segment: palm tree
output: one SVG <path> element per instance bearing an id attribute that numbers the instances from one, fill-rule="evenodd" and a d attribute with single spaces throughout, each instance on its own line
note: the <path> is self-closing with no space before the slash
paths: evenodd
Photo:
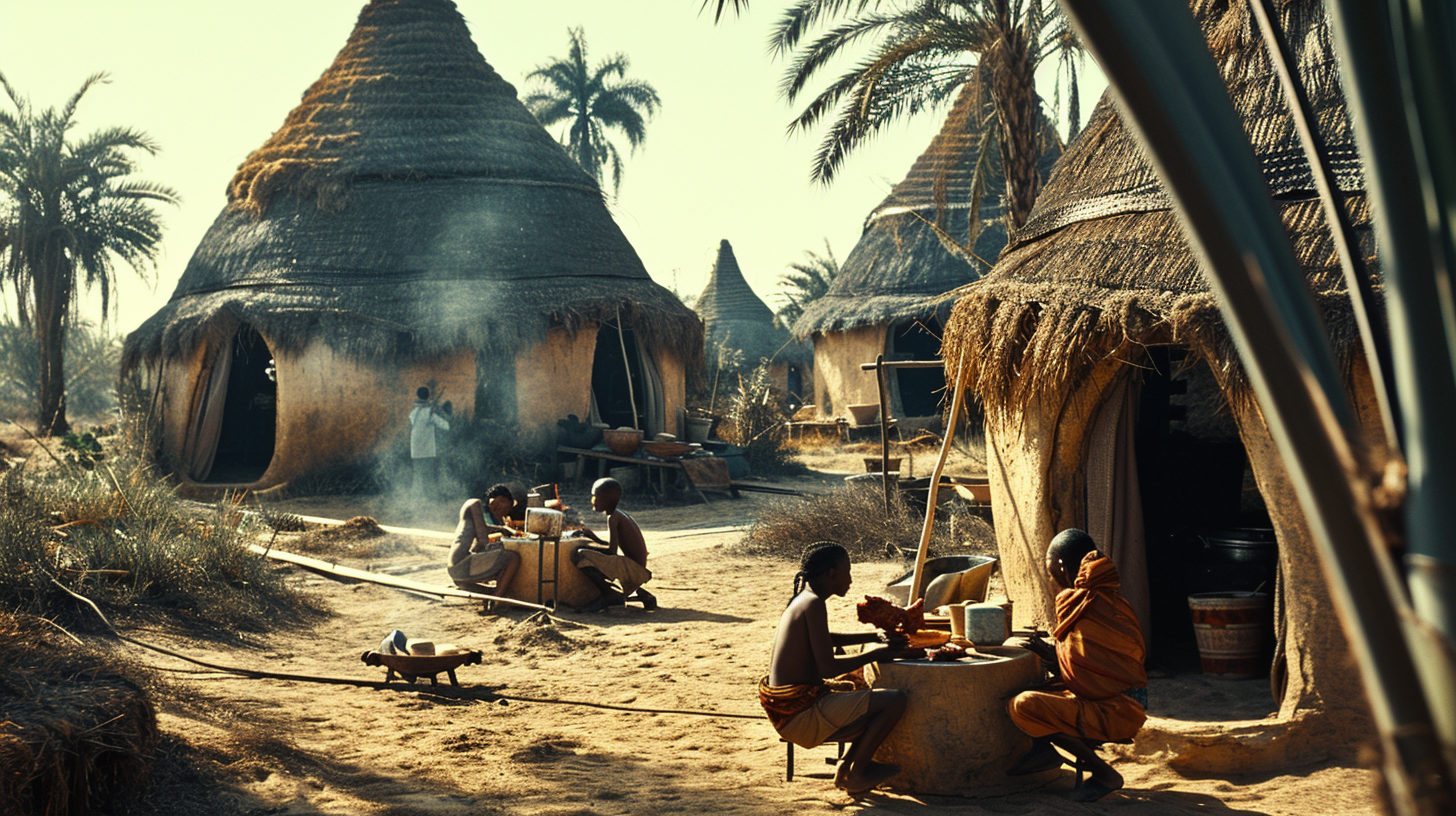
<path id="1" fill-rule="evenodd" d="M 824 295 L 830 288 L 839 271 L 839 264 L 826 237 L 824 243 L 826 252 L 822 255 L 810 250 L 805 250 L 806 260 L 790 264 L 790 270 L 780 275 L 779 288 L 786 290 L 783 296 L 787 302 L 776 315 L 776 320 L 781 326 L 790 327 L 803 312 L 806 306 Z"/>
<path id="2" fill-rule="evenodd" d="M 130 151 L 155 154 L 159 148 L 144 132 L 114 126 L 72 140 L 77 105 L 91 87 L 107 80 L 103 73 L 89 77 L 59 111 L 53 108 L 38 113 L 1 74 L 0 81 L 15 111 L 0 111 L 0 280 L 14 286 L 20 321 L 34 330 L 39 360 L 38 421 L 42 433 L 63 434 L 68 428 L 65 411 L 64 340 L 81 280 L 87 289 L 99 288 L 104 319 L 109 310 L 116 258 L 144 275 L 160 248 L 161 221 L 151 202 L 176 203 L 178 197 L 170 188 L 130 178 L 136 168 Z"/>
<path id="3" fill-rule="evenodd" d="M 875 40 L 869 56 L 832 82 L 811 101 L 790 125 L 790 132 L 809 130 L 829 115 L 834 117 L 816 154 L 810 177 L 827 185 L 849 153 L 891 123 L 937 106 L 968 86 L 982 103 L 965 107 L 970 132 L 979 132 L 982 153 L 997 152 L 1006 182 L 1005 211 L 1009 227 L 1023 225 L 1042 183 L 1037 162 L 1055 135 L 1035 87 L 1035 70 L 1047 57 L 1058 57 L 1060 74 L 1067 75 L 1073 117 L 1077 116 L 1076 65 L 1085 51 L 1054 0 L 904 0 L 797 0 L 783 15 L 770 38 L 770 49 L 781 55 L 796 51 L 781 88 L 790 102 L 796 101 L 816 74 L 832 60 L 862 41 Z M 810 31 L 841 15 L 851 17 L 808 42 Z"/>
<path id="4" fill-rule="evenodd" d="M 607 129 L 614 129 L 625 135 L 634 153 L 645 139 L 645 124 L 661 105 L 655 88 L 644 81 L 625 78 L 630 63 L 624 54 L 616 54 L 590 68 L 587 62 L 587 47 L 582 28 L 569 29 L 570 47 L 568 56 L 540 66 L 527 76 L 527 81 L 540 81 L 546 88 L 528 95 L 524 103 L 544 127 L 566 122 L 568 127 L 558 138 L 575 160 L 601 184 L 605 166 L 611 166 L 614 191 L 620 188 L 622 161 L 616 146 L 607 138 Z"/>

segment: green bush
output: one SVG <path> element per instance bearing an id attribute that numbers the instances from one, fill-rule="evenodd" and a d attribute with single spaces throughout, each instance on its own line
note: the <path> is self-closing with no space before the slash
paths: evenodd
<path id="1" fill-rule="evenodd" d="M 122 342 L 119 336 L 109 334 L 83 320 L 68 327 L 64 347 L 67 410 L 71 416 L 98 421 L 110 416 L 116 408 L 116 383 Z M 0 410 L 0 416 L 32 420 L 38 410 L 39 354 L 34 330 L 5 317 L 0 320 Z"/>

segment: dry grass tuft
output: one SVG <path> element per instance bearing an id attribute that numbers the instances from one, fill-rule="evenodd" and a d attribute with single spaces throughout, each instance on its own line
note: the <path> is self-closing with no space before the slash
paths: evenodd
<path id="1" fill-rule="evenodd" d="M 148 449 L 142 435 L 102 437 L 107 457 L 89 469 L 75 463 L 52 461 L 39 452 L 23 465 L 0 474 L 0 586 L 0 607 L 61 621 L 66 625 L 89 630 L 98 622 L 58 585 L 62 585 L 125 617 L 162 617 L 172 623 L 227 632 L 265 630 L 269 620 L 293 617 L 310 609 L 308 602 L 261 558 L 246 549 L 254 536 L 235 504 L 224 501 L 207 508 L 183 501 L 139 453 Z"/>
<path id="2" fill-rule="evenodd" d="M 761 513 L 742 541 L 732 547 L 735 551 L 750 555 L 797 560 L 806 544 L 828 539 L 844 546 L 854 561 L 898 559 L 918 548 L 924 512 L 915 509 L 897 496 L 892 500 L 890 516 L 886 516 L 882 489 L 878 486 L 853 485 L 819 496 L 775 500 Z M 940 506 L 930 545 L 931 556 L 966 552 L 995 553 L 994 531 L 986 521 L 971 513 L 965 503 L 955 499 Z"/>
<path id="3" fill-rule="evenodd" d="M 151 767 L 159 736 L 154 708 L 142 689 L 99 653 L 77 644 L 35 618 L 0 613 L 0 665 L 6 667 L 0 684 L 0 810 L 5 814 L 66 814 L 110 810 L 137 789 Z"/>

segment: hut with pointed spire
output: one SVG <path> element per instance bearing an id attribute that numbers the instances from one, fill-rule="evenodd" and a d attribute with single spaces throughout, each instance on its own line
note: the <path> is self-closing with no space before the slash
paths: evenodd
<path id="1" fill-rule="evenodd" d="M 1216 303 L 1172 209 L 1170 198 L 1108 94 L 1102 97 L 1081 137 L 1061 159 L 1029 218 L 988 275 L 959 292 L 942 349 L 948 368 L 964 356 L 966 388 L 983 406 L 994 517 L 1003 573 L 1021 625 L 1054 621 L 1054 594 L 1043 563 L 1048 542 L 1061 528 L 1087 529 L 1115 563 L 1149 640 L 1151 661 L 1168 670 L 1199 670 L 1188 596 L 1195 593 L 1273 591 L 1272 642 L 1262 654 L 1253 642 L 1221 641 L 1270 674 L 1276 720 L 1225 724 L 1215 735 L 1153 715 L 1132 750 L 1176 757 L 1177 767 L 1206 771 L 1270 768 L 1322 758 L 1368 735 L 1369 711 L 1294 488 L 1246 380 Z M 1346 385 L 1367 428 L 1376 468 L 1386 459 L 1374 394 L 1329 228 L 1287 104 L 1247 4 L 1194 0 L 1193 5 L 1338 353 L 1346 358 Z M 1374 265 L 1368 202 L 1325 13 L 1317 0 L 1281 2 L 1278 16 L 1315 109 L 1364 256 Z"/>
<path id="2" fill-rule="evenodd" d="M 980 277 L 1006 240 L 1000 219 L 980 230 L 980 213 L 972 214 L 979 141 L 975 131 L 978 89 L 968 85 L 958 96 L 941 129 L 903 178 L 865 220 L 861 237 L 844 262 L 828 293 L 807 306 L 792 328 L 793 336 L 814 343 L 815 403 L 825 416 L 847 416 L 845 405 L 878 402 L 876 376 L 859 367 L 884 353 L 886 360 L 938 360 L 943 320 L 948 315 L 951 291 Z M 939 416 L 945 378 L 936 370 L 893 370 L 887 379 L 891 412 L 898 417 Z M 984 200 L 996 201 L 995 191 L 988 187 Z M 965 248 L 974 239 L 974 252 Z"/>
<path id="3" fill-rule="evenodd" d="M 791 404 L 803 404 L 812 400 L 812 350 L 805 344 L 792 338 L 788 330 L 778 325 L 771 309 L 751 288 L 744 277 L 728 240 L 723 238 L 706 287 L 694 303 L 694 310 L 704 322 L 705 346 L 709 358 L 715 357 L 719 348 L 739 352 L 743 367 L 753 367 L 763 360 L 769 361 L 769 374 L 775 385 Z"/>
<path id="4" fill-rule="evenodd" d="M 340 53 L 275 133 L 243 162 L 227 187 L 227 204 L 196 249 L 168 304 L 127 338 L 123 364 L 152 388 L 162 421 L 162 453 L 182 482 L 267 489 L 319 471 L 356 465 L 404 443 L 412 398 L 420 385 L 453 404 L 457 423 L 495 428 L 495 439 L 520 452 L 549 449 L 557 419 L 569 415 L 672 433 L 684 401 L 685 369 L 702 350 L 701 321 L 670 292 L 654 282 L 609 213 L 598 185 L 536 121 L 478 50 L 451 0 L 370 0 Z"/>

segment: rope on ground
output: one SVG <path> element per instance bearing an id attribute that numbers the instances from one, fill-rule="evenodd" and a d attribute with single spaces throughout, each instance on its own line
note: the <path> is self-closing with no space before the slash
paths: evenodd
<path id="1" fill-rule="evenodd" d="M 159 646 L 134 639 L 121 634 L 90 599 L 76 593 L 52 578 L 54 582 L 70 595 L 89 606 L 102 621 L 113 635 L 122 641 L 218 672 L 236 675 L 251 679 L 272 679 L 335 685 L 346 685 L 383 690 L 408 690 L 455 698 L 478 698 L 481 692 L 491 700 L 507 700 L 519 702 L 587 707 L 636 713 L 659 714 L 674 714 L 720 718 L 762 720 L 763 716 L 689 709 L 657 709 L 554 698 L 503 694 L 487 690 L 479 692 L 455 687 L 416 687 L 412 684 L 406 687 L 388 682 L 265 671 L 211 663 Z"/>

